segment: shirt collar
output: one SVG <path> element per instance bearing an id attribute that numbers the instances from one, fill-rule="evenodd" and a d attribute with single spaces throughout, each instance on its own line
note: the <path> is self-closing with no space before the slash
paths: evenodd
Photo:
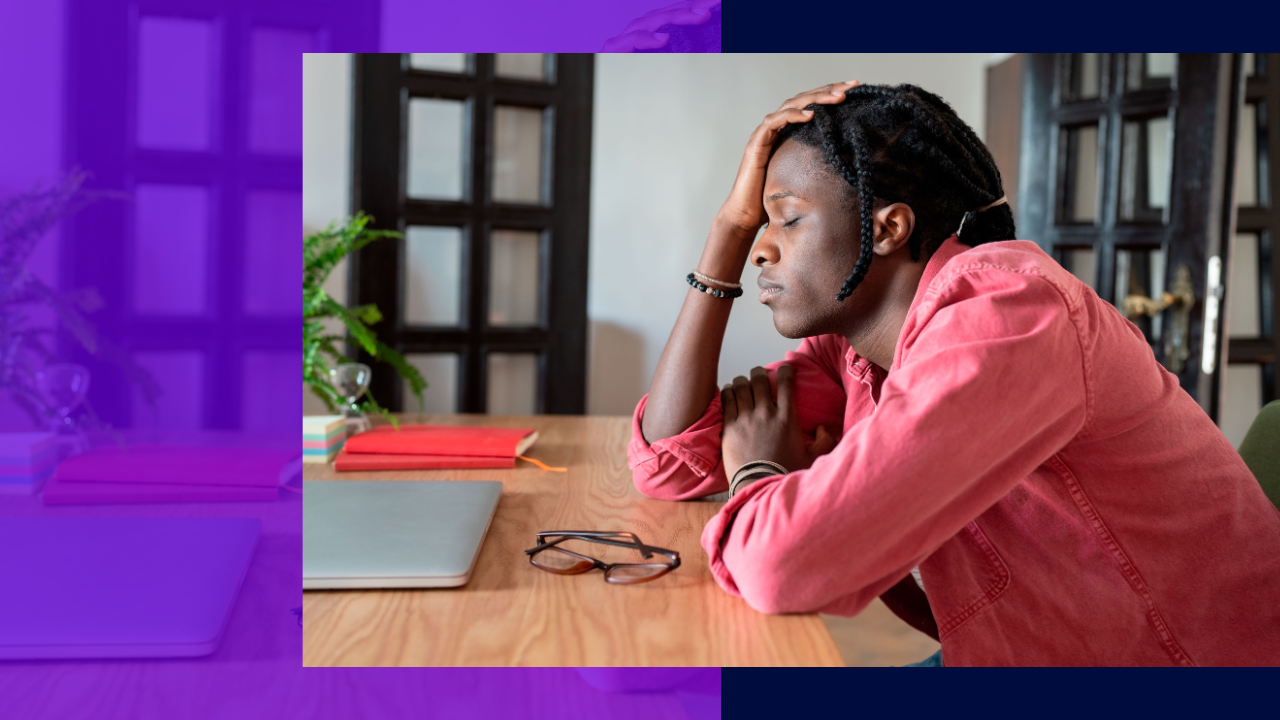
<path id="1" fill-rule="evenodd" d="M 909 318 L 922 300 L 932 282 L 947 263 L 956 256 L 971 248 L 959 241 L 957 235 L 953 233 L 934 252 L 927 263 L 907 314 Z M 892 369 L 896 368 L 901 354 L 903 338 L 900 334 L 895 351 Z"/>
<path id="2" fill-rule="evenodd" d="M 944 265 L 957 255 L 972 248 L 959 241 L 957 235 L 953 234 L 943 242 L 930 258 L 923 274 L 916 294 L 912 304 L 913 310 L 928 287 Z"/>

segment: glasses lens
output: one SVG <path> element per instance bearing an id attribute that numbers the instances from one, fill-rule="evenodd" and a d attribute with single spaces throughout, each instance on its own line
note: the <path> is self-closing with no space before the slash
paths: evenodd
<path id="1" fill-rule="evenodd" d="M 532 556 L 531 562 L 538 567 L 554 572 L 565 574 L 581 573 L 592 569 L 595 565 L 587 560 L 576 557 L 557 548 L 553 547 L 544 550 Z"/>
<path id="2" fill-rule="evenodd" d="M 654 579 L 670 571 L 670 566 L 665 564 L 641 564 L 639 565 L 622 565 L 613 567 L 606 572 L 606 581 L 618 584 L 626 584 L 642 582 Z"/>

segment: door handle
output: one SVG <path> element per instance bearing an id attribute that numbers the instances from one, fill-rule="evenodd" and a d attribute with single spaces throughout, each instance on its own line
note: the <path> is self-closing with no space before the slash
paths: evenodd
<path id="1" fill-rule="evenodd" d="M 1207 288 L 1205 306 L 1204 335 L 1201 370 L 1204 374 L 1211 375 L 1215 372 L 1218 350 L 1218 317 L 1225 292 L 1221 282 L 1222 272 L 1222 264 L 1220 256 L 1215 255 L 1209 258 Z"/>
<path id="2" fill-rule="evenodd" d="M 1189 328 L 1191 312 L 1195 304 L 1194 290 L 1189 269 L 1185 264 L 1177 267 L 1173 285 L 1169 291 L 1163 293 L 1159 300 L 1136 294 L 1127 295 L 1122 303 L 1125 316 L 1133 320 L 1144 315 L 1152 317 L 1167 309 L 1173 309 L 1171 326 L 1165 336 L 1164 350 L 1168 369 L 1175 374 L 1181 374 L 1190 356 L 1189 347 Z"/>

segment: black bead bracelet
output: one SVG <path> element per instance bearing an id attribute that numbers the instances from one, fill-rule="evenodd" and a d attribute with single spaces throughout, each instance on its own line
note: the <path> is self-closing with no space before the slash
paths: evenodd
<path id="1" fill-rule="evenodd" d="M 716 297 L 732 299 L 742 296 L 743 292 L 742 288 L 728 288 L 722 289 L 716 288 L 712 288 L 702 283 L 695 278 L 693 273 L 689 273 L 686 279 L 687 283 L 700 291 Z"/>

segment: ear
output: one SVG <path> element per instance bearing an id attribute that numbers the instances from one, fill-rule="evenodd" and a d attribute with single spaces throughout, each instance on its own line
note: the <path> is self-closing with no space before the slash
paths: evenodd
<path id="1" fill-rule="evenodd" d="M 904 203 L 893 203 L 875 209 L 873 213 L 874 222 L 873 229 L 873 252 L 877 255 L 886 256 L 905 248 L 914 228 L 915 219 L 913 210 Z"/>

